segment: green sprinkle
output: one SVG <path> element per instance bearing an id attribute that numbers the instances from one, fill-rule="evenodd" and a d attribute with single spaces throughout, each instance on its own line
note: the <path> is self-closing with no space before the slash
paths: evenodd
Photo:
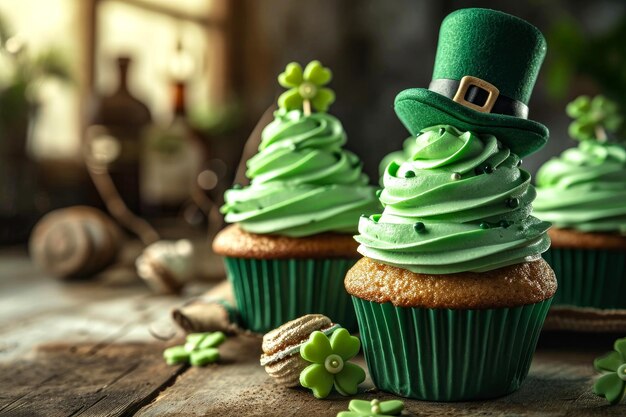
<path id="1" fill-rule="evenodd" d="M 199 350 L 210 348 L 214 348 L 220 345 L 225 341 L 226 337 L 224 333 L 217 331 L 219 332 L 214 332 L 206 336 L 201 342 L 198 347 Z"/>
<path id="2" fill-rule="evenodd" d="M 190 364 L 193 366 L 203 366 L 210 363 L 216 362 L 220 357 L 219 350 L 215 348 L 210 347 L 208 348 L 192 352 L 190 356 Z"/>
<path id="3" fill-rule="evenodd" d="M 426 231 L 426 228 L 423 222 L 416 222 L 413 226 L 414 230 L 418 233 L 422 233 Z"/>
<path id="4" fill-rule="evenodd" d="M 446 133 L 446 129 L 443 127 L 441 127 L 438 132 L 440 136 L 444 135 Z"/>
<path id="5" fill-rule="evenodd" d="M 461 174 L 457 172 L 451 174 L 451 179 L 455 181 L 460 180 L 461 178 Z"/>
<path id="6" fill-rule="evenodd" d="M 480 223 L 479 227 L 484 230 L 489 229 L 490 229 L 491 226 L 486 222 L 481 222 L 483 223 Z"/>
<path id="7" fill-rule="evenodd" d="M 410 170 L 405 173 L 405 178 L 411 178 L 415 177 L 415 172 Z"/>
<path id="8" fill-rule="evenodd" d="M 380 198 L 381 195 L 383 190 L 381 189 L 377 190 L 376 191 L 376 198 Z"/>
<path id="9" fill-rule="evenodd" d="M 520 202 L 518 198 L 510 198 L 506 200 L 506 205 L 511 208 L 516 208 L 519 206 Z"/>
<path id="10" fill-rule="evenodd" d="M 474 171 L 476 175 L 480 175 L 484 173 L 489 174 L 491 174 L 495 170 L 492 166 L 491 164 L 486 164 L 481 167 L 476 167 Z"/>
<path id="11" fill-rule="evenodd" d="M 522 159 L 519 159 L 516 165 L 518 167 L 520 167 L 522 165 L 523 161 Z"/>
<path id="12" fill-rule="evenodd" d="M 190 353 L 186 350 L 184 346 L 176 346 L 165 349 L 163 353 L 163 357 L 168 365 L 174 365 L 182 363 L 186 363 L 190 357 Z"/>

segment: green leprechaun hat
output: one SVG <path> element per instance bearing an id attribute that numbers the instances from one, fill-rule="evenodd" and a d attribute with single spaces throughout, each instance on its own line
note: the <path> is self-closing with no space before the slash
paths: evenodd
<path id="1" fill-rule="evenodd" d="M 528 119 L 528 102 L 546 52 L 546 41 L 538 29 L 524 20 L 495 10 L 472 8 L 458 10 L 447 16 L 442 22 L 432 80 L 428 89 L 416 88 L 405 90 L 398 94 L 395 100 L 395 110 L 399 118 L 412 134 L 416 135 L 424 128 L 438 124 L 449 124 L 461 129 L 494 135 L 515 153 L 523 157 L 539 149 L 546 143 L 549 133 L 547 128 L 539 123 Z"/>

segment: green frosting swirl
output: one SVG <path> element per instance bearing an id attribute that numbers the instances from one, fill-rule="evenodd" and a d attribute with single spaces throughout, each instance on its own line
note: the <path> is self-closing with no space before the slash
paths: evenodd
<path id="1" fill-rule="evenodd" d="M 399 165 L 411 159 L 413 154 L 416 152 L 417 143 L 414 136 L 408 138 L 403 142 L 403 146 L 402 150 L 392 152 L 383 157 L 379 165 L 379 170 L 380 182 L 382 186 L 382 178 L 383 178 L 387 168 L 392 161 Z"/>
<path id="2" fill-rule="evenodd" d="M 374 213 L 380 209 L 374 188 L 368 185 L 368 178 L 362 171 L 362 164 L 356 155 L 342 148 L 346 141 L 346 134 L 338 119 L 325 113 L 316 113 L 306 116 L 300 111 L 277 111 L 273 121 L 263 130 L 259 153 L 249 160 L 246 175 L 252 180 L 249 187 L 228 190 L 225 194 L 225 204 L 221 209 L 228 223 L 237 223 L 246 231 L 263 234 L 269 233 L 297 237 L 305 236 L 328 231 L 350 233 L 356 232 L 358 215 Z"/>
<path id="3" fill-rule="evenodd" d="M 558 157 L 552 159 L 542 166 L 537 174 L 537 199 L 534 205 L 537 216 L 561 228 L 572 228 L 586 232 L 626 232 L 626 150 L 623 146 L 613 143 L 588 140 L 580 143 L 577 147 L 566 150 Z"/>
<path id="4" fill-rule="evenodd" d="M 393 162 L 388 166 L 383 178 L 384 190 L 379 198 L 385 207 L 382 214 L 361 218 L 357 240 L 360 244 L 359 252 L 370 258 L 419 273 L 444 274 L 468 271 L 481 272 L 536 259 L 549 247 L 550 242 L 546 232 L 550 224 L 530 216 L 535 195 L 528 172 L 519 169 L 520 159 L 505 148 L 491 135 L 479 136 L 471 132 L 462 132 L 451 126 L 436 126 L 424 130 L 416 139 L 416 145 L 411 159 L 399 165 Z"/>

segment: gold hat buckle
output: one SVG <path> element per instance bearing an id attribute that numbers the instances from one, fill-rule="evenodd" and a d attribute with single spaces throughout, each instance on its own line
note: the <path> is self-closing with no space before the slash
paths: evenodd
<path id="1" fill-rule="evenodd" d="M 483 113 L 490 113 L 499 95 L 499 89 L 490 83 L 477 77 L 469 76 L 463 76 L 456 93 L 453 98 L 453 101 L 476 111 Z M 488 97 L 484 104 L 481 106 L 468 101 L 465 98 L 469 88 L 469 87 L 474 86 L 488 92 Z"/>

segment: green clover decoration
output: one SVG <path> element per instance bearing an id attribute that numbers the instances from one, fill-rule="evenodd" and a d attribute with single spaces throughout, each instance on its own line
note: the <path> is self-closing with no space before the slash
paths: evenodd
<path id="1" fill-rule="evenodd" d="M 188 363 L 194 366 L 203 366 L 218 361 L 220 357 L 218 346 L 222 344 L 226 338 L 225 333 L 219 332 L 194 333 L 187 335 L 186 340 L 184 345 L 170 347 L 164 350 L 163 356 L 168 365 L 174 365 Z"/>
<path id="2" fill-rule="evenodd" d="M 572 138 L 580 141 L 591 140 L 596 140 L 603 141 L 607 140 L 609 133 L 615 133 L 620 129 L 623 119 L 619 112 L 619 108 L 617 104 L 603 96 L 599 95 L 592 99 L 587 96 L 581 96 L 576 99 L 567 105 L 566 111 L 569 116 L 575 119 L 569 126 L 569 133 Z"/>
<path id="3" fill-rule="evenodd" d="M 404 408 L 403 402 L 399 400 L 380 401 L 376 399 L 370 401 L 360 400 L 352 400 L 349 404 L 349 411 L 338 412 L 337 417 L 389 417 L 398 416 Z"/>
<path id="4" fill-rule="evenodd" d="M 301 346 L 300 353 L 302 358 L 311 363 L 300 373 L 300 383 L 303 387 L 311 389 L 315 397 L 319 399 L 326 398 L 334 387 L 341 395 L 347 396 L 356 394 L 358 385 L 365 380 L 365 372 L 361 367 L 349 362 L 360 351 L 360 342 L 358 338 L 350 335 L 348 331 L 342 328 L 335 331 L 330 338 L 320 331 L 316 331 L 311 334 L 309 340 Z"/>
<path id="5" fill-rule="evenodd" d="M 594 361 L 594 367 L 597 371 L 605 373 L 594 383 L 594 393 L 607 399 L 611 405 L 618 404 L 626 395 L 626 338 L 615 340 L 614 347 L 614 351 Z"/>
<path id="6" fill-rule="evenodd" d="M 288 111 L 293 110 L 303 109 L 305 115 L 310 115 L 311 111 L 311 105 L 317 112 L 326 112 L 335 99 L 335 94 L 331 89 L 324 87 L 332 80 L 332 73 L 330 69 L 323 67 L 319 61 L 315 60 L 309 63 L 303 71 L 301 65 L 295 62 L 291 62 L 286 66 L 285 71 L 278 76 L 278 81 L 280 85 L 289 89 L 279 96 L 278 103 L 279 107 Z"/>

